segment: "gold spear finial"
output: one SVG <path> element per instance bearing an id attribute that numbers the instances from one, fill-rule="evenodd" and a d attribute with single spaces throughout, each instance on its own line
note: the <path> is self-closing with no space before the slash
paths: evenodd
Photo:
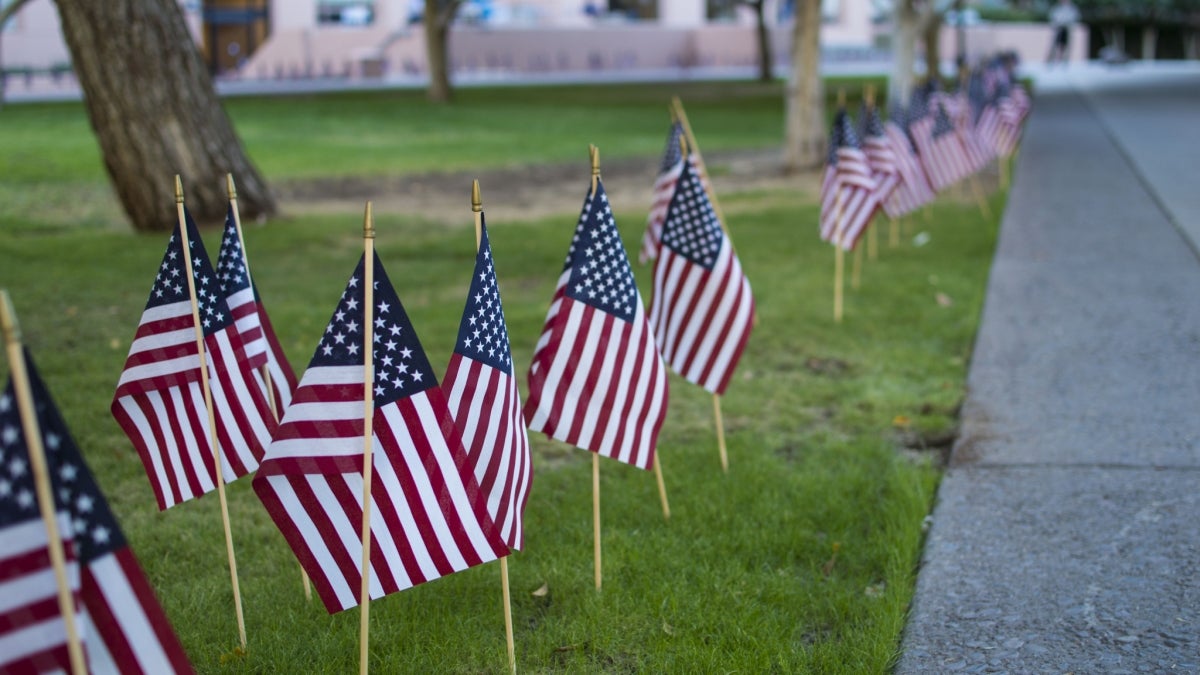
<path id="1" fill-rule="evenodd" d="M 180 176 L 177 173 L 175 176 L 175 197 L 177 204 L 182 204 L 184 201 L 183 190 Z"/>
<path id="2" fill-rule="evenodd" d="M 482 203 L 479 182 L 476 178 L 472 184 L 472 193 L 471 195 L 472 211 L 477 213 L 482 211 Z"/>
<path id="3" fill-rule="evenodd" d="M 234 181 L 233 177 L 231 173 L 226 173 L 226 180 L 228 197 L 231 201 L 237 199 L 237 195 Z"/>
<path id="4" fill-rule="evenodd" d="M 375 238 L 375 230 L 372 215 L 372 205 L 370 201 L 366 202 L 364 217 L 363 232 L 364 238 Z"/>

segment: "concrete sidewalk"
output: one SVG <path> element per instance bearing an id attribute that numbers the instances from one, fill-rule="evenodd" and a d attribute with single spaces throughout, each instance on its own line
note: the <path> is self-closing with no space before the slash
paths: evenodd
<path id="1" fill-rule="evenodd" d="M 961 433 L 939 493 L 897 672 L 1054 672 L 1059 673 L 1200 672 L 1200 320 L 1200 77 L 1193 75 L 1076 78 L 1065 74 L 1039 90 L 1025 136 L 1001 233 L 969 375 Z"/>

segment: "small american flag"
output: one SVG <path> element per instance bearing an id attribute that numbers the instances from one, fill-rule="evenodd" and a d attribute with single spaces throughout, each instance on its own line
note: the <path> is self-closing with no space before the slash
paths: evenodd
<path id="1" fill-rule="evenodd" d="M 648 217 L 638 261 L 643 264 L 653 260 L 657 256 L 660 240 L 662 225 L 682 167 L 682 151 L 680 140 L 683 135 L 682 123 L 677 121 L 672 124 L 669 130 L 663 156 L 653 189 L 653 203 Z"/>
<path id="2" fill-rule="evenodd" d="M 936 198 L 936 194 L 930 185 L 915 148 L 907 131 L 904 119 L 904 111 L 898 107 L 893 107 L 890 118 L 884 125 L 885 134 L 892 146 L 900 183 L 898 187 L 884 203 L 884 210 L 890 217 L 898 218 L 917 209 Z"/>
<path id="3" fill-rule="evenodd" d="M 377 598 L 507 555 L 508 551 L 486 510 L 443 393 L 408 318 L 377 256 L 374 260 L 374 295 L 370 315 L 364 311 L 364 255 L 347 285 L 252 485 L 304 568 L 330 614 L 358 605 L 361 584 L 364 417 L 364 324 L 370 320 L 374 331 L 373 479 L 371 489 L 370 598 Z"/>
<path id="4" fill-rule="evenodd" d="M 603 186 L 597 179 L 596 188 L 587 197 L 533 357 L 528 379 L 530 394 L 524 410 L 530 428 L 579 447 L 648 470 L 652 466 L 657 436 L 665 417 L 668 397 L 667 377 Z"/>
<path id="5" fill-rule="evenodd" d="M 510 345 L 486 226 L 481 224 L 481 237 L 472 279 L 457 341 L 444 380 L 450 408 L 490 515 L 508 546 L 513 549 L 523 548 L 523 514 L 532 478 L 529 442 L 511 357 Z"/>
<path id="6" fill-rule="evenodd" d="M 177 224 L 169 242 L 119 380 L 110 410 L 139 453 L 161 510 L 216 489 L 212 447 L 182 245 L 181 230 Z M 217 279 L 190 214 L 186 219 L 193 271 L 203 333 L 224 480 L 228 482 L 255 470 L 276 426 Z"/>
<path id="7" fill-rule="evenodd" d="M 883 204 L 890 198 L 901 182 L 897 157 L 894 146 L 887 136 L 874 106 L 864 106 L 860 114 L 860 123 L 862 146 L 867 158 L 876 187 L 871 194 L 873 209 L 873 215 L 883 208 Z"/>
<path id="8" fill-rule="evenodd" d="M 843 108 L 835 116 L 831 134 L 829 158 L 821 189 L 820 235 L 822 239 L 848 250 L 852 249 L 865 229 L 874 209 L 871 199 L 875 186 L 866 153 L 862 150 L 848 114 Z"/>
<path id="9" fill-rule="evenodd" d="M 951 116 L 951 120 L 955 127 L 966 157 L 973 173 L 980 171 L 995 157 L 995 151 L 990 145 L 984 142 L 978 133 L 976 122 L 982 109 L 980 102 L 977 98 L 972 98 L 970 90 L 972 86 L 968 81 L 968 86 L 960 89 L 954 97 L 957 102 L 955 114 Z"/>
<path id="10" fill-rule="evenodd" d="M 681 376 L 715 394 L 723 394 L 748 340 L 754 322 L 754 302 L 750 286 L 731 244 L 714 212 L 706 191 L 690 161 L 684 165 L 663 225 L 660 253 L 654 268 L 654 293 L 650 311 L 650 321 L 655 330 L 655 339 L 667 363 Z"/>
<path id="11" fill-rule="evenodd" d="M 217 268 L 222 292 L 225 296 L 235 320 L 237 330 L 245 346 L 250 366 L 255 369 L 259 383 L 266 390 L 266 382 L 261 375 L 262 366 L 267 365 L 277 417 L 289 406 L 297 381 L 296 375 L 286 358 L 252 278 L 245 253 L 242 247 L 231 205 L 227 214 Z"/>
<path id="12" fill-rule="evenodd" d="M 955 128 L 942 105 L 935 100 L 929 113 L 912 124 L 912 133 L 923 165 L 933 188 L 937 191 L 943 190 L 969 175 L 972 169 Z"/>
<path id="13" fill-rule="evenodd" d="M 76 622 L 91 673 L 192 673 L 186 656 L 113 515 L 26 351 L 25 359 L 62 538 L 75 600 Z M 19 417 L 12 380 L 0 395 L 0 543 L 0 662 L 0 673 L 70 671 L 65 628 L 57 600 L 57 588 L 50 561 L 47 534 L 36 499 L 26 438 Z"/>

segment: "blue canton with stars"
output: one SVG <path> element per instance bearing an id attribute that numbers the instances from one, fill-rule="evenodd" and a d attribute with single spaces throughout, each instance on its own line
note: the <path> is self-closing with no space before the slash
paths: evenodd
<path id="1" fill-rule="evenodd" d="M 375 404 L 377 408 L 437 386 L 438 382 L 401 303 L 377 255 L 374 259 L 373 321 L 374 337 L 373 343 L 374 363 Z M 364 365 L 364 311 L 363 304 L 364 256 L 362 256 L 323 335 L 309 367 Z"/>
<path id="2" fill-rule="evenodd" d="M 460 355 L 482 362 L 511 376 L 512 370 L 510 346 L 494 268 L 494 263 L 486 226 L 481 226 L 481 236 L 474 271 L 455 349 Z"/>
<path id="3" fill-rule="evenodd" d="M 217 273 L 221 290 L 227 297 L 250 287 L 250 280 L 240 239 L 237 230 L 231 205 L 227 215 L 217 263 Z"/>
<path id="4" fill-rule="evenodd" d="M 860 149 L 861 145 L 852 123 L 846 110 L 842 108 L 837 111 L 834 118 L 829 146 L 828 164 L 835 166 L 838 164 L 838 155 L 837 151 L 841 148 L 849 148 Z"/>
<path id="5" fill-rule="evenodd" d="M 932 138 L 936 139 L 949 133 L 955 132 L 955 129 L 949 118 L 943 105 L 939 101 L 934 118 L 934 125 L 931 134 Z"/>
<path id="6" fill-rule="evenodd" d="M 78 558 L 85 564 L 94 559 L 126 545 L 124 536 L 39 376 L 27 350 L 24 355 L 39 425 L 41 430 L 47 466 L 58 511 L 67 513 L 71 521 Z M 12 379 L 0 396 L 0 528 L 40 517 L 26 440 L 20 418 Z"/>
<path id="7" fill-rule="evenodd" d="M 680 139 L 683 134 L 681 122 L 674 122 L 670 128 L 666 145 L 660 167 L 660 173 L 663 173 L 673 168 L 682 159 L 682 149 L 680 143 Z"/>
<path id="8" fill-rule="evenodd" d="M 570 276 L 565 291 L 567 296 L 628 321 L 632 320 L 636 307 L 640 301 L 629 261 L 620 238 L 602 183 L 598 180 L 596 190 L 586 199 L 569 252 L 565 268 L 570 268 Z"/>
<path id="9" fill-rule="evenodd" d="M 210 262 L 196 226 L 190 215 L 185 213 L 191 256 L 201 323 L 206 336 L 217 332 L 232 324 L 232 317 L 218 281 Z M 177 302 L 189 302 L 189 292 L 179 226 L 176 225 L 152 287 L 146 309 Z"/>
<path id="10" fill-rule="evenodd" d="M 690 162 L 685 162 L 663 224 L 662 243 L 694 263 L 711 270 L 714 266 L 724 238 L 722 229 L 707 194 Z"/>

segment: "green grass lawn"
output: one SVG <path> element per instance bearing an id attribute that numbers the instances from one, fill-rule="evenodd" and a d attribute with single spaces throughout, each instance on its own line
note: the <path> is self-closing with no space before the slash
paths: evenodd
<path id="1" fill-rule="evenodd" d="M 945 198 L 913 227 L 928 234 L 928 244 L 880 248 L 879 260 L 865 264 L 861 290 L 847 290 L 845 321 L 832 323 L 832 250 L 818 240 L 811 185 L 797 190 L 720 194 L 740 256 L 754 289 L 761 319 L 723 403 L 731 471 L 720 472 L 709 394 L 672 376 L 671 404 L 659 445 L 673 517 L 664 522 L 652 474 L 602 460 L 604 589 L 592 587 L 590 454 L 535 436 L 534 484 L 526 512 L 526 547 L 509 560 L 518 667 L 527 672 L 884 672 L 894 660 L 914 582 L 922 531 L 940 473 L 931 456 L 902 451 L 901 435 L 948 431 L 954 424 L 994 243 L 995 222 L 984 222 L 976 208 Z M 165 242 L 164 235 L 133 236 L 118 222 L 97 220 L 94 227 L 66 227 L 62 214 L 79 208 L 78 185 L 104 185 L 93 143 L 79 106 L 6 107 L 0 113 L 0 163 L 8 172 L 0 197 L 37 193 L 50 198 L 0 205 L 0 283 L 12 296 L 29 346 L 198 671 L 347 673 L 357 666 L 358 610 L 332 616 L 303 597 L 298 566 L 245 479 L 228 489 L 250 647 L 236 656 L 237 635 L 217 499 L 211 496 L 159 513 L 139 460 L 107 409 Z M 575 159 L 586 142 L 607 143 L 609 155 L 657 159 L 667 118 L 661 87 L 464 90 L 453 109 L 433 116 L 417 94 L 362 94 L 304 99 L 246 99 L 227 102 L 251 152 L 269 176 L 370 175 L 444 167 L 503 166 L 516 148 L 528 148 L 523 163 Z M 382 599 L 372 605 L 371 664 L 376 672 L 501 673 L 506 667 L 499 570 L 493 563 Z M 361 251 L 361 212 L 248 226 L 245 237 L 259 287 L 290 358 L 302 371 Z M 455 338 L 474 255 L 471 231 L 403 214 L 380 214 L 377 248 L 437 372 L 443 372 Z M 578 214 L 489 226 L 521 384 Z M 778 88 L 729 83 L 682 94 L 706 150 L 776 144 L 782 123 Z M 614 204 L 627 250 L 636 250 L 648 204 Z M 564 118 L 561 128 L 518 123 L 545 108 Z M 338 125 L 380 135 L 372 144 L 325 133 Z M 642 294 L 649 294 L 649 269 L 637 269 Z M 215 254 L 217 233 L 209 231 L 205 242 Z"/>

